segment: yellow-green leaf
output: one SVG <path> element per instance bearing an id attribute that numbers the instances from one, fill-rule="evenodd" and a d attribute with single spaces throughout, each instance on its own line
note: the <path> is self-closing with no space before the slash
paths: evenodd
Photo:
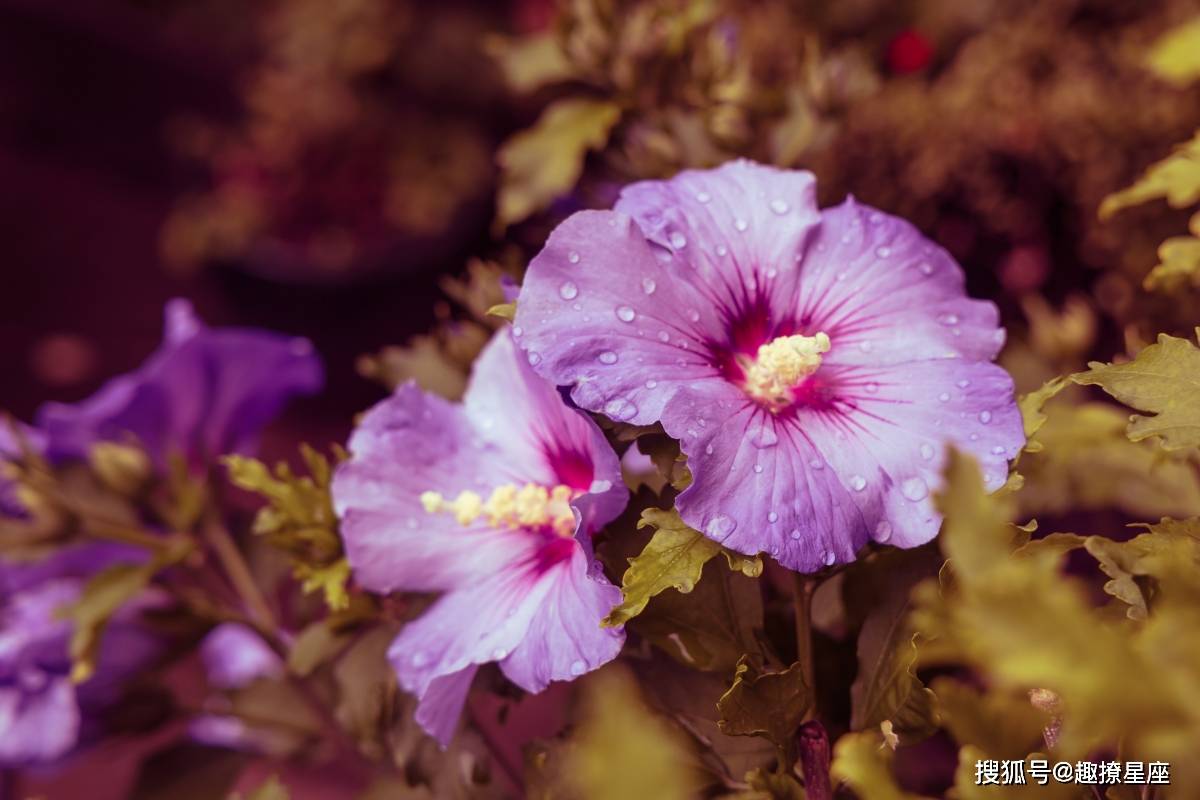
<path id="1" fill-rule="evenodd" d="M 1022 416 L 1024 432 L 1028 441 L 1025 447 L 1026 452 L 1039 452 L 1043 446 L 1041 442 L 1033 438 L 1043 426 L 1048 418 L 1043 409 L 1046 403 L 1061 392 L 1069 384 L 1064 377 L 1057 377 L 1045 383 L 1037 390 L 1021 396 L 1018 400 L 1018 407 Z"/>
<path id="2" fill-rule="evenodd" d="M 92 677 L 102 634 L 109 621 L 119 608 L 145 590 L 157 569 L 156 564 L 146 564 L 116 564 L 101 571 L 86 583 L 78 600 L 62 610 L 63 615 L 72 621 L 73 627 L 69 648 L 72 664 L 71 679 L 78 684 Z"/>
<path id="3" fill-rule="evenodd" d="M 496 35 L 487 37 L 484 43 L 486 52 L 499 64 L 508 84 L 515 92 L 524 94 L 550 84 L 566 80 L 574 77 L 574 68 L 560 46 L 558 38 L 552 30 L 519 38 L 512 38 Z"/>
<path id="4" fill-rule="evenodd" d="M 1200 239 L 1193 236 L 1179 236 L 1166 239 L 1158 248 L 1159 263 L 1149 272 L 1144 280 L 1143 285 L 1147 290 L 1169 292 L 1189 286 L 1200 286 Z"/>
<path id="5" fill-rule="evenodd" d="M 1200 132 L 1193 139 L 1177 147 L 1174 153 L 1149 167 L 1145 173 L 1130 187 L 1107 196 L 1100 205 L 1099 216 L 1103 219 L 1109 217 L 1121 209 L 1138 205 L 1157 198 L 1166 198 L 1169 205 L 1175 208 L 1182 208 L 1195 204 L 1200 198 Z"/>
<path id="6" fill-rule="evenodd" d="M 1200 446 L 1200 350 L 1188 340 L 1160 334 L 1157 343 L 1144 348 L 1133 361 L 1122 364 L 1089 363 L 1089 371 L 1073 375 L 1072 380 L 1083 385 L 1098 385 L 1119 401 L 1151 416 L 1136 415 L 1131 418 L 1127 432 L 1130 440 L 1137 441 L 1154 436 L 1160 437 L 1162 446 L 1168 450 Z"/>
<path id="7" fill-rule="evenodd" d="M 1200 76 L 1200 16 L 1168 31 L 1156 41 L 1147 54 L 1146 63 L 1149 69 L 1161 78 L 1179 87 L 1185 87 Z"/>
<path id="8" fill-rule="evenodd" d="M 810 688 L 805 683 L 802 664 L 798 662 L 782 671 L 766 671 L 759 657 L 745 656 L 737 664 L 733 683 L 716 704 L 721 715 L 719 723 L 721 731 L 727 735 L 748 736 L 762 736 L 781 748 L 790 749 L 795 732 L 813 702 Z"/>
<path id="9" fill-rule="evenodd" d="M 512 322 L 515 317 L 516 309 L 516 301 L 493 305 L 487 309 L 487 315 L 496 317 Z"/>
<path id="10" fill-rule="evenodd" d="M 886 744 L 878 730 L 844 734 L 837 742 L 834 748 L 830 775 L 845 783 L 863 800 L 923 800 L 920 796 L 909 793 L 900 788 L 891 769 L 893 751 Z"/>
<path id="11" fill-rule="evenodd" d="M 724 553 L 730 568 L 752 577 L 759 575 L 762 569 L 761 558 L 744 556 L 727 550 L 682 522 L 677 511 L 648 508 L 643 511 L 637 527 L 654 526 L 657 530 L 640 555 L 629 560 L 629 566 L 622 578 L 623 602 L 611 611 L 604 621 L 607 626 L 621 625 L 641 613 L 651 597 L 671 588 L 683 593 L 689 593 L 699 580 L 705 563 L 720 553 Z"/>
<path id="12" fill-rule="evenodd" d="M 603 147 L 621 115 L 620 107 L 608 101 L 571 98 L 557 101 L 548 107 L 533 126 L 512 136 L 500 148 L 497 158 L 501 171 L 501 184 L 497 200 L 496 229 L 501 230 L 541 210 L 574 187 L 582 172 L 587 151 Z"/>
<path id="13" fill-rule="evenodd" d="M 658 800 L 688 800 L 699 787 L 697 777 L 690 765 L 694 758 L 679 732 L 646 708 L 635 681 L 627 672 L 610 666 L 589 677 L 584 684 L 583 718 L 567 752 L 561 779 L 576 793 L 552 793 L 551 797 L 577 797 L 581 800 L 628 800 L 632 798 L 654 798 Z"/>

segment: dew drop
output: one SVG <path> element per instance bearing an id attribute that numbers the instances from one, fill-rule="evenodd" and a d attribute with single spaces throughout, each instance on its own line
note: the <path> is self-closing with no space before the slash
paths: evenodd
<path id="1" fill-rule="evenodd" d="M 766 279 L 774 279 L 778 274 L 777 270 L 773 268 L 769 268 L 766 273 Z"/>
<path id="2" fill-rule="evenodd" d="M 877 257 L 882 258 L 888 258 L 891 253 L 891 249 L 886 246 L 882 246 L 876 249 L 876 253 Z"/>
<path id="3" fill-rule="evenodd" d="M 705 446 L 705 454 L 708 455 L 712 455 L 714 451 L 713 445 L 709 444 Z"/>
<path id="4" fill-rule="evenodd" d="M 657 335 L 657 337 L 661 342 L 665 343 L 669 342 L 670 336 L 667 331 L 661 331 Z"/>
<path id="5" fill-rule="evenodd" d="M 799 540 L 802 535 L 800 529 L 793 529 L 790 534 L 791 538 L 794 540 Z"/>
<path id="6" fill-rule="evenodd" d="M 835 563 L 836 558 L 835 554 L 831 551 L 827 551 L 824 556 L 823 562 L 827 566 L 831 566 Z"/>
<path id="7" fill-rule="evenodd" d="M 876 382 L 868 382 L 864 387 L 867 392 L 871 394 L 874 394 L 878 392 L 879 386 Z"/>
<path id="8" fill-rule="evenodd" d="M 920 446 L 920 451 L 921 457 L 925 460 L 932 460 L 935 455 L 935 450 L 932 445 L 925 443 Z"/>
<path id="9" fill-rule="evenodd" d="M 597 357 L 598 361 L 603 364 L 610 365 L 615 364 L 618 360 L 617 354 L 613 351 L 606 350 L 600 353 Z"/>
<path id="10" fill-rule="evenodd" d="M 770 202 L 770 207 L 773 212 L 779 215 L 785 214 L 790 210 L 790 206 L 786 201 L 779 199 L 775 199 Z"/>
<path id="11" fill-rule="evenodd" d="M 734 226 L 738 232 L 745 232 L 748 228 L 748 223 L 745 219 L 741 218 L 737 218 L 734 222 Z"/>
<path id="12" fill-rule="evenodd" d="M 947 313 L 939 315 L 938 320 L 941 324 L 949 326 L 958 324 L 959 320 L 958 315 L 951 313 Z"/>
<path id="13" fill-rule="evenodd" d="M 573 676 L 582 676 L 586 670 L 586 664 L 581 660 L 574 660 L 570 666 L 570 671 Z"/>
<path id="14" fill-rule="evenodd" d="M 871 351 L 872 345 L 870 341 L 863 341 L 859 343 L 859 348 L 862 352 L 866 353 Z"/>
<path id="15" fill-rule="evenodd" d="M 764 470 L 764 467 L 760 464 L 756 463 L 753 467 L 753 471 L 757 474 L 761 474 Z"/>
<path id="16" fill-rule="evenodd" d="M 986 424 L 990 423 L 992 419 L 992 415 L 990 411 L 984 410 L 979 413 L 978 418 L 981 423 Z"/>
<path id="17" fill-rule="evenodd" d="M 689 320 L 694 323 L 700 321 L 701 316 L 698 310 L 693 309 L 688 311 L 688 316 Z"/>
<path id="18" fill-rule="evenodd" d="M 527 359 L 528 363 L 532 366 L 536 366 L 541 362 L 542 358 L 537 352 L 533 351 L 529 351 L 527 355 Z"/>
<path id="19" fill-rule="evenodd" d="M 892 531 L 892 525 L 886 520 L 882 520 L 875 526 L 875 539 L 879 542 L 886 542 L 891 537 Z"/>
<path id="20" fill-rule="evenodd" d="M 1004 447 L 998 445 L 993 447 L 991 452 L 996 455 L 1004 455 L 1005 451 Z"/>
<path id="21" fill-rule="evenodd" d="M 695 197 L 698 202 L 705 204 L 711 201 L 711 196 L 708 192 L 701 191 L 696 194 Z"/>
<path id="22" fill-rule="evenodd" d="M 718 256 L 724 257 L 728 254 L 728 250 L 726 246 L 722 244 L 718 244 L 716 248 L 716 252 Z"/>
<path id="23" fill-rule="evenodd" d="M 642 279 L 642 287 L 645 294 L 650 295 L 654 293 L 656 289 L 656 282 L 651 278 L 647 277 Z"/>
<path id="24" fill-rule="evenodd" d="M 497 648 L 493 650 L 491 656 L 493 660 L 498 661 L 503 659 L 507 656 L 507 651 L 503 648 Z"/>
<path id="25" fill-rule="evenodd" d="M 849 481 L 850 486 L 854 491 L 859 492 L 863 491 L 867 485 L 867 481 L 860 475 L 852 475 Z"/>
<path id="26" fill-rule="evenodd" d="M 810 467 L 816 470 L 822 470 L 824 467 L 824 463 L 821 459 L 817 458 L 812 458 L 809 463 Z"/>
<path id="27" fill-rule="evenodd" d="M 648 379 L 644 384 L 645 388 L 649 389 L 653 389 L 657 387 L 658 383 L 655 379 Z"/>
<path id="28" fill-rule="evenodd" d="M 731 534 L 737 528 L 737 523 L 729 516 L 722 514 L 718 514 L 709 519 L 705 527 L 705 531 L 712 537 L 719 537 L 724 538 Z"/>
<path id="29" fill-rule="evenodd" d="M 670 245 L 676 249 L 683 249 L 687 244 L 687 239 L 683 234 L 677 231 L 673 231 L 669 236 Z"/>
<path id="30" fill-rule="evenodd" d="M 579 295 L 578 287 L 573 282 L 567 281 L 562 284 L 559 289 L 559 294 L 561 298 L 568 301 L 573 299 Z"/>
<path id="31" fill-rule="evenodd" d="M 777 522 L 779 517 L 775 511 L 768 512 L 767 518 L 768 522 L 773 524 Z"/>
<path id="32" fill-rule="evenodd" d="M 619 306 L 615 311 L 617 318 L 623 322 L 632 323 L 636 317 L 636 312 L 630 306 Z"/>
<path id="33" fill-rule="evenodd" d="M 901 493 L 908 499 L 915 502 L 924 499 L 928 494 L 928 486 L 922 478 L 915 476 L 904 481 L 901 485 Z"/>
<path id="34" fill-rule="evenodd" d="M 514 326 L 512 330 L 514 337 L 520 337 L 523 333 L 523 328 L 520 326 Z"/>
<path id="35" fill-rule="evenodd" d="M 933 265 L 927 262 L 923 262 L 919 264 L 918 270 L 923 274 L 927 276 L 932 275 L 934 269 Z"/>
<path id="36" fill-rule="evenodd" d="M 619 421 L 624 421 L 630 419 L 636 415 L 637 409 L 635 405 L 627 399 L 622 397 L 618 397 L 610 400 L 605 404 L 604 409 L 605 414 L 610 417 Z"/>
<path id="37" fill-rule="evenodd" d="M 418 650 L 412 655 L 411 660 L 413 667 L 419 668 L 425 665 L 429 662 L 429 658 L 427 654 Z"/>
<path id="38" fill-rule="evenodd" d="M 758 448 L 767 448 L 772 447 L 778 443 L 778 435 L 773 424 L 769 422 L 764 422 L 754 433 L 751 438 L 751 443 Z"/>
<path id="39" fill-rule="evenodd" d="M 571 264 L 577 264 L 581 261 L 580 256 L 577 252 L 571 251 L 568 255 L 568 259 Z"/>
<path id="40" fill-rule="evenodd" d="M 968 388 L 971 382 L 967 379 L 961 379 L 956 382 L 956 386 L 963 389 Z"/>
<path id="41" fill-rule="evenodd" d="M 949 402 L 950 398 L 950 394 L 947 392 L 942 392 L 938 397 L 939 401 L 944 403 Z"/>

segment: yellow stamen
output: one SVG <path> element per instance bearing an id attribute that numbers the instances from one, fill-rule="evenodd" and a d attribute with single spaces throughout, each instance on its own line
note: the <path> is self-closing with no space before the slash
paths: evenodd
<path id="1" fill-rule="evenodd" d="M 569 486 L 557 485 L 549 488 L 531 482 L 521 487 L 510 483 L 495 487 L 485 502 L 477 493 L 462 491 L 453 502 L 447 502 L 439 492 L 427 491 L 421 494 L 420 500 L 427 513 L 452 513 L 460 524 L 467 526 L 483 516 L 491 527 L 508 529 L 548 526 L 561 536 L 570 537 L 574 534 L 575 520 L 570 504 L 574 492 Z"/>
<path id="2" fill-rule="evenodd" d="M 823 332 L 818 332 L 814 336 L 796 335 L 780 337 L 760 346 L 754 360 L 745 366 L 746 376 L 745 389 L 752 397 L 773 405 L 788 402 L 792 396 L 792 390 L 817 371 L 822 361 L 821 356 L 830 349 L 830 338 Z"/>

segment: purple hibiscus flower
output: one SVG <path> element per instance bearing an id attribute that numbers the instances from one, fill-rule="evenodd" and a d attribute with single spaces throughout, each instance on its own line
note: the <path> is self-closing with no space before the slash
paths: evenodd
<path id="1" fill-rule="evenodd" d="M 634 424 L 661 423 L 686 454 L 695 481 L 676 499 L 681 518 L 715 540 L 742 553 L 768 552 L 789 568 L 804 572 L 851 559 L 868 539 L 911 547 L 935 537 L 940 521 L 930 501 L 947 441 L 981 459 L 989 487 L 999 487 L 1024 438 L 1009 376 L 990 362 L 1004 343 L 995 305 L 966 297 L 962 271 L 949 255 L 903 221 L 848 200 L 835 208 L 817 209 L 813 175 L 738 161 L 710 171 L 685 171 L 671 180 L 635 183 L 624 190 L 614 210 L 577 212 L 558 227 L 528 269 L 513 330 L 532 367 L 555 384 L 569 387 L 579 406 Z"/>
<path id="2" fill-rule="evenodd" d="M 445 746 L 452 736 L 478 666 L 495 661 L 508 678 L 529 692 L 539 692 L 553 680 L 570 680 L 614 658 L 625 640 L 622 630 L 601 628 L 600 621 L 621 598 L 621 591 L 607 582 L 591 555 L 590 535 L 621 512 L 627 500 L 616 457 L 596 425 L 586 415 L 565 405 L 554 386 L 534 375 L 507 332 L 496 335 L 477 361 L 462 405 L 455 405 L 407 383 L 367 413 L 348 443 L 352 457 L 336 473 L 332 491 L 351 565 L 358 583 L 374 591 L 442 592 L 440 599 L 420 618 L 404 627 L 388 654 L 403 689 L 419 697 L 416 721 Z"/>
<path id="3" fill-rule="evenodd" d="M 113 379 L 92 397 L 76 405 L 48 404 L 40 410 L 37 427 L 20 429 L 25 442 L 53 461 L 84 457 L 97 441 L 136 439 L 160 468 L 172 454 L 180 453 L 195 467 L 220 454 L 250 450 L 257 434 L 291 396 L 317 391 L 323 381 L 320 363 L 308 341 L 262 331 L 204 328 L 186 301 L 176 300 L 167 305 L 165 342 L 137 371 Z M 72 685 L 68 655 L 69 623 L 55 616 L 56 609 L 77 599 L 87 579 L 109 565 L 143 559 L 143 551 L 102 542 L 87 542 L 61 549 L 38 561 L 0 560 L 0 764 L 40 763 L 61 758 L 97 728 L 98 712 L 117 699 L 122 684 L 157 654 L 161 646 L 139 622 L 140 601 L 122 610 L 106 629 L 95 674 L 81 685 Z M 10 486 L 0 485 L 0 513 L 18 517 L 23 511 Z M 20 455 L 13 430 L 0 430 L 0 458 Z"/>

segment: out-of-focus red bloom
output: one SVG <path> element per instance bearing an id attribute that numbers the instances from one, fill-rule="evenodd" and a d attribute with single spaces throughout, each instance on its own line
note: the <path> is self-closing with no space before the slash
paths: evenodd
<path id="1" fill-rule="evenodd" d="M 897 34 L 888 44 L 887 55 L 887 64 L 890 71 L 895 74 L 910 74 L 918 71 L 929 65 L 934 53 L 933 46 L 925 36 L 912 29 L 905 29 Z"/>

